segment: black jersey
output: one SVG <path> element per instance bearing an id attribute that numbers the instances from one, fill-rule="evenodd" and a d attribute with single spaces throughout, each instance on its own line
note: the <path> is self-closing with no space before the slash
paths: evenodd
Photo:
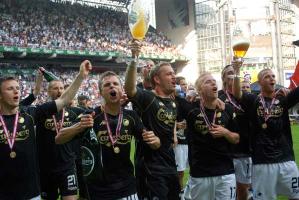
<path id="1" fill-rule="evenodd" d="M 251 155 L 251 150 L 250 137 L 252 129 L 252 126 L 249 119 L 249 114 L 243 109 L 244 105 L 240 104 L 239 103 L 233 96 L 234 95 L 229 94 L 230 96 L 230 100 L 227 95 L 224 91 L 223 94 L 219 97 L 223 102 L 228 103 L 234 108 L 234 112 L 236 113 L 236 117 L 235 119 L 238 124 L 240 138 L 239 143 L 233 146 L 233 155 L 235 158 L 252 156 Z"/>
<path id="2" fill-rule="evenodd" d="M 203 115 L 200 110 L 199 102 L 189 103 L 185 100 L 181 99 L 179 103 L 179 108 L 180 112 L 182 112 L 186 119 L 188 128 L 189 130 L 188 134 L 189 150 L 189 157 L 190 173 L 192 177 L 207 177 L 225 175 L 229 174 L 234 173 L 234 168 L 231 156 L 231 144 L 224 138 L 213 138 L 209 132 L 208 127 L 205 122 Z M 226 103 L 224 111 L 217 111 L 205 108 L 205 112 L 210 122 L 212 122 L 215 117 L 215 123 L 224 127 L 233 132 L 237 132 L 237 125 L 234 119 L 235 118 L 235 114 L 232 107 Z"/>
<path id="3" fill-rule="evenodd" d="M 41 173 L 44 171 L 52 171 L 50 172 L 62 171 L 68 169 L 74 169 L 74 159 L 76 158 L 76 154 L 74 151 L 74 145 L 71 141 L 64 144 L 55 144 L 55 136 L 57 135 L 53 117 L 52 115 L 46 115 L 38 119 L 37 128 L 37 146 L 38 150 L 39 162 Z M 67 127 L 71 126 L 76 119 L 84 110 L 80 108 L 74 107 L 67 107 L 64 112 L 63 127 Z M 63 111 L 61 111 L 55 115 L 56 121 L 62 120 L 62 115 Z"/>
<path id="4" fill-rule="evenodd" d="M 108 133 L 104 114 L 98 106 L 95 110 L 96 115 L 95 115 L 93 128 L 101 147 L 101 152 L 102 176 L 103 174 L 102 180 L 95 180 L 92 182 L 88 182 L 88 186 L 89 192 L 94 192 L 96 197 L 99 199 L 119 199 L 130 195 L 136 193 L 136 186 L 134 174 L 134 168 L 130 159 L 131 143 L 133 136 L 140 140 L 141 140 L 143 128 L 143 124 L 135 111 L 123 109 L 123 120 L 122 118 L 120 133 L 115 144 L 112 144 Z M 107 115 L 113 138 L 116 139 L 116 128 L 119 120 L 118 115 L 115 116 L 108 114 Z M 114 148 L 118 148 L 118 152 L 114 152 Z"/>
<path id="5" fill-rule="evenodd" d="M 274 101 L 270 98 L 264 98 L 267 107 L 269 108 L 272 103 L 273 102 L 272 108 L 270 112 L 270 117 L 265 124 L 264 113 L 264 109 L 261 101 L 261 97 L 257 95 L 246 93 L 244 93 L 241 100 L 244 105 L 245 111 L 250 113 L 250 119 L 253 124 L 252 148 L 253 152 L 252 158 L 254 164 L 260 164 L 275 163 L 289 161 L 294 161 L 294 156 L 293 145 L 291 131 L 289 118 L 288 109 L 294 106 L 299 100 L 299 88 L 297 88 L 292 91 L 285 97 L 281 96 L 277 97 Z M 266 127 L 262 128 L 264 127 L 266 123 Z"/>
<path id="6" fill-rule="evenodd" d="M 31 94 L 30 94 L 20 102 L 20 106 L 30 106 L 36 99 L 36 98 L 32 92 Z"/>
<path id="7" fill-rule="evenodd" d="M 144 87 L 143 82 L 139 82 L 136 86 L 141 89 L 149 90 L 153 90 L 152 89 L 151 85 L 150 87 L 145 87 L 147 88 Z"/>
<path id="8" fill-rule="evenodd" d="M 137 164 L 141 166 L 145 166 L 149 173 L 156 174 L 177 174 L 176 165 L 174 153 L 172 145 L 173 144 L 174 128 L 176 117 L 176 104 L 172 99 L 168 98 L 162 98 L 155 95 L 152 91 L 142 90 L 138 88 L 135 96 L 131 99 L 141 113 L 141 117 L 143 122 L 146 129 L 154 132 L 156 136 L 160 138 L 161 143 L 161 147 L 157 150 L 153 150 L 142 142 L 138 143 L 136 153 L 136 160 Z"/>
<path id="9" fill-rule="evenodd" d="M 1 123 L 0 130 L 0 200 L 10 199 L 18 200 L 21 199 L 30 199 L 40 194 L 37 162 L 35 133 L 34 126 L 39 118 L 45 115 L 57 112 L 56 103 L 53 101 L 37 107 L 24 107 L 20 112 L 15 143 L 13 149 L 16 153 L 16 158 L 10 158 L 10 153 L 11 151 L 7 142 L 3 129 L 3 125 Z M 10 133 L 12 133 L 15 119 L 15 115 L 4 115 L 3 118 Z"/>

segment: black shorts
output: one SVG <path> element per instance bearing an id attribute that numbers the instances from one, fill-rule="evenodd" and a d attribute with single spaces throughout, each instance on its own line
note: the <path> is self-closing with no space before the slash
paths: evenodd
<path id="1" fill-rule="evenodd" d="M 88 191 L 87 189 L 87 185 L 85 179 L 83 175 L 82 162 L 81 157 L 80 159 L 76 159 L 75 161 L 77 172 L 78 188 L 79 192 L 79 196 L 80 198 L 89 199 Z"/>
<path id="2" fill-rule="evenodd" d="M 137 192 L 138 196 L 140 200 L 146 199 L 151 200 L 159 199 L 160 200 L 179 200 L 180 187 L 179 183 L 179 179 L 177 174 L 153 174 L 147 173 L 143 170 L 139 170 L 136 174 Z"/>
<path id="3" fill-rule="evenodd" d="M 76 170 L 74 169 L 70 169 L 59 172 L 45 172 L 41 171 L 40 177 L 41 185 L 41 195 L 42 199 L 51 200 L 57 200 L 59 196 L 59 195 L 64 196 L 78 195 L 77 194 L 77 190 L 78 188 Z M 59 189 L 59 193 L 58 195 L 58 191 Z"/>

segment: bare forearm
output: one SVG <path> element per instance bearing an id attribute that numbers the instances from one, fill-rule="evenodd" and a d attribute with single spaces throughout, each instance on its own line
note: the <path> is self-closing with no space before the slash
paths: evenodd
<path id="1" fill-rule="evenodd" d="M 78 74 L 73 82 L 61 96 L 61 97 L 56 100 L 55 100 L 57 108 L 58 112 L 59 111 L 67 105 L 68 105 L 70 101 L 74 98 L 81 84 L 84 79 L 82 75 Z"/>
<path id="2" fill-rule="evenodd" d="M 241 99 L 242 94 L 241 90 L 240 81 L 239 75 L 237 75 L 234 77 L 233 90 L 233 96 L 238 99 Z"/>
<path id="3" fill-rule="evenodd" d="M 238 144 L 239 142 L 239 140 L 240 138 L 238 133 L 232 132 L 229 131 L 229 132 L 225 134 L 225 137 L 227 141 L 233 144 Z"/>
<path id="4" fill-rule="evenodd" d="M 126 93 L 129 98 L 134 96 L 135 95 L 137 91 L 136 89 L 136 85 L 137 69 L 136 62 L 132 61 L 128 66 L 126 71 L 125 82 L 125 87 L 124 85 L 125 91 Z"/>
<path id="5" fill-rule="evenodd" d="M 33 93 L 34 97 L 38 97 L 37 96 L 40 92 L 43 79 L 43 77 L 44 76 L 41 75 L 37 76 L 34 90 L 33 89 Z"/>
<path id="6" fill-rule="evenodd" d="M 63 144 L 70 141 L 71 140 L 77 135 L 83 131 L 85 129 L 82 129 L 79 125 L 79 123 L 74 124 L 73 126 L 61 129 L 59 133 L 55 138 L 55 143 L 58 144 Z"/>
<path id="7" fill-rule="evenodd" d="M 175 124 L 173 132 L 173 137 L 174 145 L 175 147 L 178 143 L 177 134 L 177 129 L 176 131 L 177 127 L 177 122 L 175 122 Z"/>

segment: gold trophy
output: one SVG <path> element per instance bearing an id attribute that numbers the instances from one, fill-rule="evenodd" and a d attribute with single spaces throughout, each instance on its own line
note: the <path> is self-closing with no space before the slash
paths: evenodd
<path id="1" fill-rule="evenodd" d="M 131 34 L 134 39 L 141 40 L 144 38 L 148 30 L 149 25 L 149 21 L 150 17 L 149 10 L 147 6 L 148 2 L 148 0 L 132 0 L 131 4 L 129 5 L 128 20 L 129 26 L 131 33 Z"/>
<path id="2" fill-rule="evenodd" d="M 233 47 L 234 56 L 238 58 L 243 58 L 246 54 L 250 45 L 250 42 L 248 40 L 244 39 L 240 39 L 238 40 L 233 44 L 232 49 Z"/>
<path id="3" fill-rule="evenodd" d="M 241 24 L 236 24 L 233 33 L 233 37 L 232 46 L 233 52 L 235 57 L 242 59 L 246 54 L 248 50 L 250 45 L 250 40 L 247 38 L 251 37 L 249 35 L 249 30 Z"/>

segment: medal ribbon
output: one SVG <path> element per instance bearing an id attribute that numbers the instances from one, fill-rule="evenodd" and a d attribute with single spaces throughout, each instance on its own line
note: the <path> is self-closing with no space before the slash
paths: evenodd
<path id="1" fill-rule="evenodd" d="M 204 120 L 206 124 L 209 128 L 212 128 L 212 124 L 213 122 L 214 125 L 216 118 L 216 109 L 214 113 L 214 114 L 212 123 L 211 122 L 209 120 L 205 112 L 204 107 L 201 102 L 200 105 L 200 110 L 203 116 Z"/>
<path id="2" fill-rule="evenodd" d="M 62 117 L 60 121 L 59 119 L 60 126 L 58 127 L 57 121 L 54 114 L 53 116 L 52 114 L 52 116 L 54 123 L 56 131 L 57 135 L 58 134 L 60 130 L 63 126 L 64 121 L 65 109 L 63 109 L 62 113 Z"/>
<path id="3" fill-rule="evenodd" d="M 241 105 L 237 104 L 237 102 L 233 102 L 233 101 L 229 93 L 227 92 L 229 91 L 225 91 L 227 97 L 229 101 L 233 106 L 234 107 L 238 110 L 244 112 L 246 112 L 242 109 Z"/>
<path id="4" fill-rule="evenodd" d="M 260 96 L 261 102 L 264 110 L 263 114 L 264 112 L 264 118 L 265 122 L 269 119 L 271 115 L 271 111 L 272 107 L 273 106 L 276 99 L 275 97 L 272 99 L 270 107 L 268 108 L 266 105 L 264 97 L 261 95 Z"/>
<path id="5" fill-rule="evenodd" d="M 117 141 L 118 137 L 119 137 L 122 124 L 123 114 L 122 109 L 120 109 L 118 117 L 118 121 L 116 129 L 115 138 L 116 139 L 113 139 L 112 132 L 109 124 L 109 120 L 106 112 L 104 110 L 104 115 L 106 123 L 106 127 L 108 132 L 109 138 L 113 146 L 114 146 L 114 145 Z"/>
<path id="6" fill-rule="evenodd" d="M 0 113 L 0 118 L 3 128 L 5 135 L 7 139 L 8 144 L 11 150 L 12 150 L 15 142 L 17 128 L 19 115 L 19 112 L 17 112 L 15 118 L 14 124 L 13 131 L 12 135 L 10 136 L 6 125 L 4 121 L 3 117 Z"/>

